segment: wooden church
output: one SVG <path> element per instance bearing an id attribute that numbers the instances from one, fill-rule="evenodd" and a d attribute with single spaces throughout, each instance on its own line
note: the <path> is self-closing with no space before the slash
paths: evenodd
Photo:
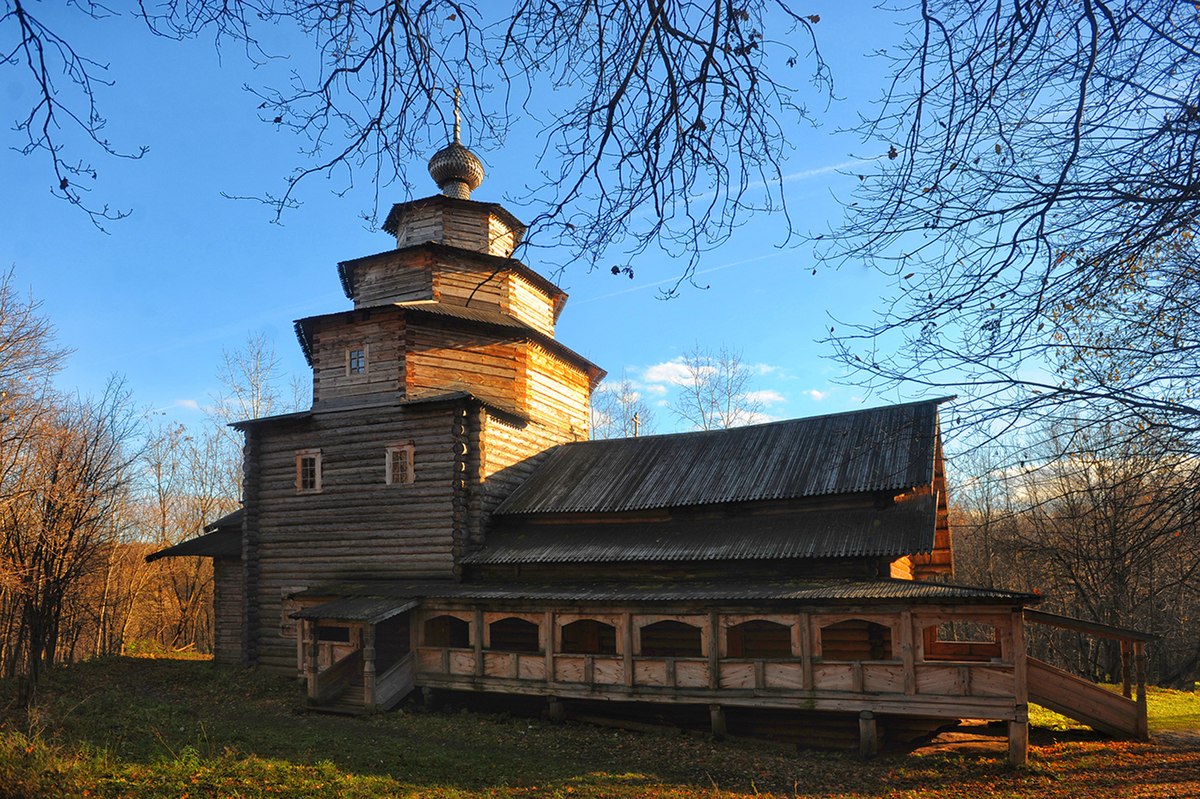
<path id="1" fill-rule="evenodd" d="M 482 163 L 456 138 L 428 164 L 441 194 L 393 206 L 384 226 L 396 248 L 339 263 L 338 277 L 354 308 L 298 320 L 295 331 L 314 374 L 311 410 L 237 423 L 245 437 L 243 509 L 210 525 L 204 535 L 151 556 L 211 556 L 215 572 L 216 659 L 300 676 L 311 706 L 359 711 L 387 709 L 417 689 L 542 697 L 553 717 L 587 706 L 686 708 L 705 713 L 715 735 L 756 715 L 851 719 L 867 753 L 883 732 L 905 720 L 976 718 L 1008 722 L 1010 759 L 1024 761 L 1030 696 L 1116 734 L 1145 735 L 1145 701 L 1116 696 L 1025 656 L 1025 622 L 1074 623 L 1027 609 L 1035 596 L 949 584 L 953 560 L 936 400 L 717 431 L 589 442 L 589 398 L 605 372 L 554 338 L 567 295 L 512 255 L 525 230 L 502 206 L 470 199 L 483 177 Z M 1130 655 L 1141 655 L 1143 640 L 1131 632 L 1091 624 L 1090 633 L 1126 638 Z"/>

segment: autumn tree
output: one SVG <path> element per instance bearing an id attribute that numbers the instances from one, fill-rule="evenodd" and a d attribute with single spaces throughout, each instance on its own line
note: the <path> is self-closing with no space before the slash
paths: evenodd
<path id="1" fill-rule="evenodd" d="M 669 406 L 677 418 L 698 430 L 726 429 L 761 421 L 762 403 L 751 390 L 754 371 L 743 361 L 742 354 L 723 345 L 715 351 L 695 345 L 679 359 L 680 373 L 675 381 L 676 396 Z"/>
<path id="2" fill-rule="evenodd" d="M 1195 226 L 1200 207 L 1200 161 L 1194 156 L 1200 132 L 1200 27 L 1194 6 L 1148 0 L 1017 3 L 923 1 L 912 9 L 906 37 L 887 53 L 895 76 L 861 131 L 877 167 L 863 168 L 843 227 L 817 239 L 830 263 L 865 263 L 894 278 L 893 293 L 874 319 L 833 325 L 830 338 L 840 359 L 872 387 L 923 387 L 964 397 L 955 413 L 965 421 L 987 422 L 1003 411 L 999 431 L 1014 423 L 1121 418 L 1129 424 L 1168 426 L 1194 451 L 1200 419 L 1194 388 L 1200 375 L 1200 304 Z"/>
<path id="3" fill-rule="evenodd" d="M 67 613 L 75 593 L 102 566 L 104 552 L 117 538 L 115 522 L 129 484 L 138 422 L 126 391 L 119 382 L 112 382 L 102 397 L 92 400 L 70 397 L 53 397 L 54 403 L 28 437 L 19 442 L 20 452 L 15 456 L 16 468 L 9 473 L 3 517 L 0 521 L 0 554 L 10 572 L 11 584 L 5 598 L 10 605 L 3 644 L 6 675 L 21 677 L 21 699 L 28 701 L 43 669 L 54 666 L 62 643 L 74 637 L 85 620 Z"/>
<path id="4" fill-rule="evenodd" d="M 278 215 L 296 202 L 297 187 L 315 175 L 333 179 L 340 188 L 359 178 L 381 187 L 395 181 L 408 188 L 407 170 L 448 141 L 453 90 L 461 87 L 469 145 L 486 151 L 499 147 L 520 121 L 533 122 L 542 148 L 544 168 L 529 189 L 543 211 L 530 225 L 534 238 L 563 243 L 593 260 L 614 242 L 627 241 L 635 252 L 657 242 L 673 252 L 692 256 L 724 240 L 747 213 L 784 207 L 782 161 L 789 144 L 788 128 L 807 115 L 797 83 L 811 77 L 824 97 L 830 82 L 813 34 L 820 17 L 798 11 L 786 0 L 682 3 L 603 0 L 564 4 L 533 2 L 482 5 L 454 0 L 421 3 L 252 0 L 237 2 L 168 2 L 125 5 L 155 35 L 179 39 L 212 37 L 226 58 L 241 54 L 264 75 L 279 75 L 278 83 L 254 86 L 263 123 L 295 133 L 304 157 L 276 191 L 260 195 Z M 144 156 L 145 148 L 110 141 L 105 125 L 106 63 L 122 54 L 103 52 L 79 34 L 118 9 L 93 3 L 70 4 L 60 13 L 22 0 L 4 0 L 0 17 L 0 62 L 33 100 L 13 112 L 22 152 L 45 161 L 57 196 L 81 208 L 99 225 L 122 214 L 97 200 L 96 179 L 105 158 Z M 268 34 L 297 42 L 284 73 L 271 70 L 275 54 L 261 39 Z"/>

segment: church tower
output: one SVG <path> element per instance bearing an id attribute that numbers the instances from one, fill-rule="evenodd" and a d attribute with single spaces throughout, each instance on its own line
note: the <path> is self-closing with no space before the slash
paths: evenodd
<path id="1" fill-rule="evenodd" d="M 313 403 L 310 411 L 245 422 L 245 513 L 243 564 L 246 583 L 245 661 L 295 669 L 296 630 L 287 597 L 306 587 L 340 581 L 461 578 L 461 558 L 484 544 L 491 512 L 536 465 L 539 454 L 556 445 L 588 438 L 590 394 L 605 372 L 555 339 L 555 323 L 568 297 L 562 290 L 512 256 L 526 231 L 523 224 L 499 204 L 470 199 L 485 178 L 481 160 L 460 143 L 457 123 L 454 140 L 431 158 L 428 171 L 442 193 L 393 206 L 382 228 L 395 239 L 395 248 L 339 263 L 338 277 L 354 308 L 297 320 L 296 333 L 313 373 Z"/>

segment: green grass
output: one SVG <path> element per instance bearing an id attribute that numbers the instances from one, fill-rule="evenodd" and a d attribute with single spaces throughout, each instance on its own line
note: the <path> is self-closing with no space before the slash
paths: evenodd
<path id="1" fill-rule="evenodd" d="M 294 682 L 198 661 L 116 658 L 59 669 L 39 690 L 38 701 L 29 713 L 16 709 L 0 687 L 0 797 L 153 797 L 225 799 L 421 796 L 478 799 L 485 797 L 718 797 L 763 795 L 862 798 L 988 799 L 1019 796 L 1086 797 L 1115 795 L 1112 780 L 1148 786 L 1145 796 L 1200 796 L 1200 755 L 1188 749 L 1101 741 L 1074 741 L 1034 748 L 1031 768 L 1013 770 L 1004 763 L 1002 742 L 985 752 L 888 755 L 865 763 L 849 753 L 797 751 L 769 742 L 733 741 L 718 744 L 696 734 L 621 732 L 574 723 L 560 724 L 503 715 L 405 710 L 359 719 L 305 713 Z M 1196 720 L 1196 696 L 1155 691 L 1151 706 L 1157 721 L 1176 729 Z M 1161 783 L 1177 793 L 1157 791 Z"/>

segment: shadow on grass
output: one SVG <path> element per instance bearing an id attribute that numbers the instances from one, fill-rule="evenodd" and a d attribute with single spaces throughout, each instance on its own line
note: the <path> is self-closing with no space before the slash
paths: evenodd
<path id="1" fill-rule="evenodd" d="M 49 784 L 59 796 L 81 795 L 83 785 L 99 796 L 375 796 L 415 794 L 446 797 L 557 795 L 632 797 L 773 793 L 789 796 L 886 796 L 913 790 L 923 796 L 987 798 L 996 790 L 1051 796 L 1065 778 L 1100 791 L 1121 777 L 1127 780 L 1150 754 L 1147 745 L 1110 745 L 1059 737 L 1045 743 L 1032 769 L 1010 770 L 1000 752 L 897 754 L 866 762 L 846 753 L 804 751 L 751 741 L 712 742 L 703 736 L 673 732 L 637 733 L 503 715 L 451 712 L 425 713 L 413 708 L 359 719 L 306 713 L 295 681 L 205 662 L 115 658 L 76 665 L 54 673 L 39 691 L 37 703 L 28 714 L 14 707 L 0 684 L 0 719 L 5 747 L 0 758 L 0 794 L 39 797 Z M 1163 778 L 1182 783 L 1197 765 L 1182 763 L 1178 775 Z"/>

